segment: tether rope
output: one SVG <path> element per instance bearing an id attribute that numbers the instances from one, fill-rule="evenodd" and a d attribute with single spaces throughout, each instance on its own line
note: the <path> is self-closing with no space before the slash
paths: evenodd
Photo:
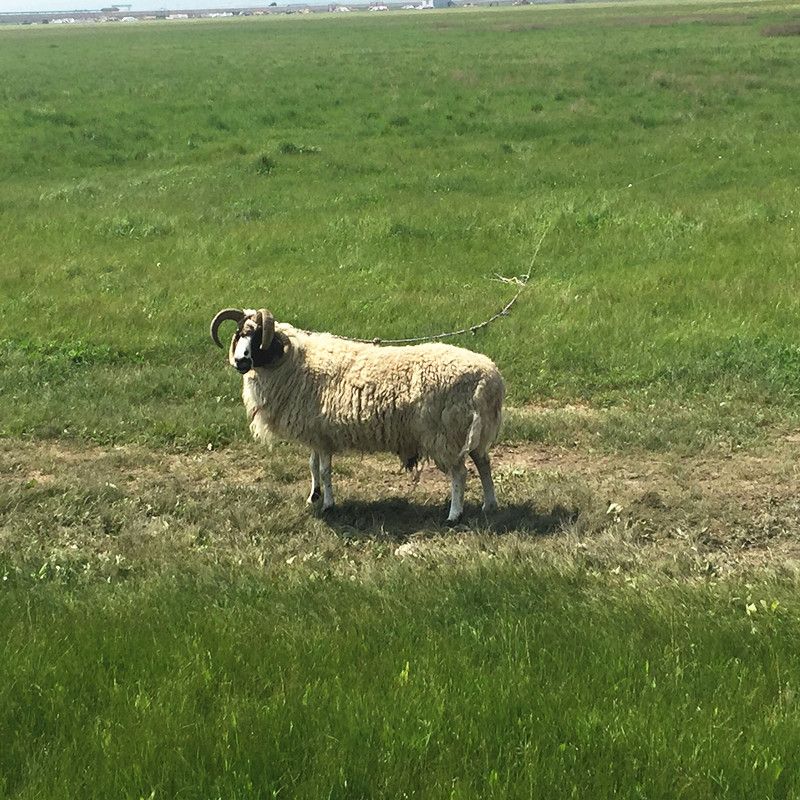
<path id="1" fill-rule="evenodd" d="M 487 327 L 497 320 L 508 315 L 519 298 L 528 287 L 532 271 L 539 253 L 542 243 L 554 224 L 552 218 L 543 231 L 536 246 L 527 271 L 523 276 L 509 278 L 498 275 L 496 279 L 504 283 L 516 283 L 519 287 L 517 291 L 505 305 L 497 312 L 482 322 L 455 330 L 432 335 L 415 337 L 391 339 L 384 339 L 380 337 L 365 339 L 335 334 L 329 334 L 339 339 L 360 343 L 380 345 L 411 344 L 436 341 L 469 333 L 474 334 L 478 331 Z M 687 159 L 671 166 L 664 170 L 636 181 L 639 184 L 655 179 L 678 169 L 685 164 Z M 612 194 L 619 194 L 628 189 L 633 187 L 635 183 L 630 183 L 612 190 Z M 309 333 L 320 333 L 317 331 L 305 330 Z"/>
<path id="2" fill-rule="evenodd" d="M 385 339 L 378 337 L 371 339 L 364 339 L 335 334 L 329 334 L 336 338 L 354 342 L 379 345 L 410 344 L 436 341 L 470 333 L 474 334 L 478 331 L 488 326 L 501 317 L 507 316 L 512 308 L 529 284 L 531 274 L 543 241 L 553 225 L 552 219 L 545 228 L 537 244 L 530 262 L 527 273 L 520 277 L 506 278 L 498 276 L 499 281 L 506 283 L 516 283 L 520 286 L 517 291 L 509 301 L 497 312 L 482 322 L 455 330 L 426 336 L 392 339 Z M 320 333 L 316 331 L 305 331 L 309 333 Z"/>

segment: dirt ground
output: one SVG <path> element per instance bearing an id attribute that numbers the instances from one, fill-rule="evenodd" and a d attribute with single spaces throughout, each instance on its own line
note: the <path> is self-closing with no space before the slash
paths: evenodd
<path id="1" fill-rule="evenodd" d="M 98 447 L 61 442 L 0 441 L 0 557 L 23 568 L 90 569 L 93 562 L 139 565 L 195 556 L 260 564 L 348 561 L 353 564 L 388 556 L 430 562 L 466 557 L 546 558 L 557 562 L 578 560 L 590 569 L 631 572 L 657 570 L 689 575 L 714 575 L 752 570 L 794 573 L 800 564 L 800 504 L 797 497 L 800 434 L 774 436 L 767 445 L 748 452 L 691 456 L 642 452 L 604 453 L 581 447 L 557 448 L 528 443 L 503 444 L 492 455 L 501 510 L 487 518 L 480 509 L 480 484 L 473 469 L 468 485 L 468 503 L 463 523 L 450 530 L 444 523 L 448 492 L 448 480 L 430 465 L 414 477 L 402 472 L 392 458 L 381 456 L 342 456 L 333 462 L 337 508 L 324 514 L 304 504 L 308 489 L 306 457 L 300 448 L 280 444 L 268 449 L 251 444 L 185 454 L 127 446 Z"/>

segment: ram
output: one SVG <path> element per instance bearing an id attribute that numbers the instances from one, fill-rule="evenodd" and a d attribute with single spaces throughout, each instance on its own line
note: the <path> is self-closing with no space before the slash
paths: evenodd
<path id="1" fill-rule="evenodd" d="M 243 398 L 252 433 L 257 440 L 274 436 L 303 443 L 311 449 L 310 465 L 312 481 L 309 504 L 322 497 L 323 511 L 334 505 L 331 475 L 331 456 L 344 451 L 395 453 L 409 470 L 423 459 L 430 459 L 451 478 L 451 499 L 448 521 L 454 523 L 462 517 L 467 473 L 464 460 L 468 454 L 477 468 L 483 488 L 484 512 L 497 508 L 488 450 L 496 439 L 501 423 L 504 383 L 498 369 L 489 358 L 465 349 L 435 342 L 411 346 L 380 346 L 376 343 L 357 342 L 330 334 L 309 332 L 276 321 L 270 311 L 229 309 L 219 311 L 211 322 L 211 338 L 220 348 L 219 328 L 225 320 L 237 323 L 229 348 L 229 362 L 243 377 Z"/>

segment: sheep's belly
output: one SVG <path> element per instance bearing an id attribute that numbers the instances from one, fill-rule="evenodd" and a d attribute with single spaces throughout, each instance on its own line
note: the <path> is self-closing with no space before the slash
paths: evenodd
<path id="1" fill-rule="evenodd" d="M 336 417 L 327 417 L 326 423 L 313 432 L 308 442 L 311 447 L 330 451 L 385 452 L 396 454 L 403 463 L 422 458 L 430 458 L 439 463 L 451 464 L 455 462 L 467 439 L 472 417 L 471 409 L 444 408 L 441 404 L 435 403 L 424 409 L 410 407 L 406 409 L 385 409 L 376 404 L 371 415 L 345 413 Z"/>

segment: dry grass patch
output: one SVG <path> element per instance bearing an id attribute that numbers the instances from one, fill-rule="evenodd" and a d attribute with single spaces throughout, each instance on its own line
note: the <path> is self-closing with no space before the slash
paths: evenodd
<path id="1" fill-rule="evenodd" d="M 271 451 L 251 445 L 187 454 L 167 453 L 131 446 L 108 448 L 5 440 L 0 447 L 0 558 L 7 571 L 40 572 L 45 576 L 123 578 L 131 574 L 159 573 L 183 564 L 247 564 L 263 570 L 298 568 L 350 573 L 378 569 L 382 559 L 410 556 L 402 547 L 409 544 L 416 562 L 519 558 L 612 571 L 661 572 L 682 576 L 734 573 L 752 569 L 791 570 L 800 557 L 800 501 L 796 496 L 799 443 L 796 436 L 774 436 L 767 445 L 748 453 L 684 455 L 639 453 L 600 453 L 585 445 L 569 448 L 510 442 L 495 448 L 494 463 L 501 510 L 490 518 L 481 513 L 479 480 L 470 475 L 465 522 L 453 531 L 444 525 L 448 483 L 436 469 L 426 465 L 415 482 L 401 471 L 393 459 L 381 456 L 345 456 L 334 461 L 338 507 L 325 515 L 305 506 L 308 478 L 305 452 L 291 445 L 278 445 Z"/>
<path id="2" fill-rule="evenodd" d="M 492 29 L 498 31 L 510 33 L 526 32 L 531 31 L 539 31 L 548 30 L 550 26 L 534 23 L 510 23 L 508 24 L 495 25 Z"/>
<path id="3" fill-rule="evenodd" d="M 796 22 L 790 22 L 777 25 L 768 26 L 762 30 L 762 35 L 769 37 L 779 37 L 796 36 L 800 35 L 800 21 Z"/>

